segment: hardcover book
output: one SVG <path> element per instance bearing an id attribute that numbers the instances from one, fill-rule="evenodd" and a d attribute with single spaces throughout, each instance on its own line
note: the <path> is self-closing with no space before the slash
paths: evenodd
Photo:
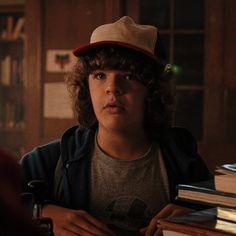
<path id="1" fill-rule="evenodd" d="M 217 166 L 216 171 L 224 174 L 229 174 L 236 175 L 236 163 L 233 163 L 229 164 L 224 164 Z"/>
<path id="2" fill-rule="evenodd" d="M 236 235 L 236 210 L 232 209 L 219 207 L 214 207 L 216 208 L 211 208 L 206 210 L 193 212 L 186 214 L 181 215 L 158 220 L 157 226 L 162 230 L 164 236 L 173 236 L 171 235 L 180 236 L 204 236 L 228 236 Z"/>
<path id="3" fill-rule="evenodd" d="M 196 183 L 188 184 L 181 184 L 177 185 L 178 193 L 178 194 L 176 198 L 177 200 L 190 202 L 202 205 L 206 205 L 210 207 L 213 206 L 219 206 L 235 208 L 236 210 L 236 194 L 216 190 L 215 187 L 214 180 L 207 180 L 209 181 L 204 181 Z"/>
<path id="4" fill-rule="evenodd" d="M 236 163 L 232 163 L 234 164 L 225 164 L 221 165 L 216 168 L 216 174 L 214 177 L 215 183 L 215 187 L 217 191 L 221 191 L 231 193 L 235 193 L 236 195 Z"/>

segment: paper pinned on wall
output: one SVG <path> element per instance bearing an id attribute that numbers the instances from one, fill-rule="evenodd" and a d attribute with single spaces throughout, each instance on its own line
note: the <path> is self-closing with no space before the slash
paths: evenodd
<path id="1" fill-rule="evenodd" d="M 69 98 L 69 93 L 66 87 L 65 83 L 60 82 L 54 83 L 45 83 L 44 88 L 44 117 L 47 118 L 61 118 L 59 119 L 68 118 L 73 118 L 73 114 L 70 97 Z"/>
<path id="2" fill-rule="evenodd" d="M 72 68 L 76 60 L 76 57 L 72 54 L 71 50 L 48 50 L 47 53 L 47 59 L 46 68 L 47 72 L 60 72 L 62 73 L 71 71 Z"/>

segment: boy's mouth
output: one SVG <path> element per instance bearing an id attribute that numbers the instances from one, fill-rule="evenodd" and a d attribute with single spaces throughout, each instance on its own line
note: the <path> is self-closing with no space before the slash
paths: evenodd
<path id="1" fill-rule="evenodd" d="M 123 106 L 120 104 L 116 102 L 114 103 L 107 103 L 103 108 L 109 112 L 112 113 L 117 113 L 121 112 L 125 110 Z"/>

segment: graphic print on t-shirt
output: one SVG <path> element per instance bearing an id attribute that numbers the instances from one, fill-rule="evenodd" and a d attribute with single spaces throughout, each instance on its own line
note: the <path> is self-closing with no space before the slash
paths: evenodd
<path id="1" fill-rule="evenodd" d="M 135 230 L 146 226 L 150 219 L 148 217 L 151 213 L 146 203 L 140 199 L 136 198 L 132 196 L 123 196 L 111 201 L 107 206 L 104 211 L 104 216 L 105 220 L 108 224 L 112 224 L 116 226 L 121 228 L 125 228 L 131 230 Z"/>

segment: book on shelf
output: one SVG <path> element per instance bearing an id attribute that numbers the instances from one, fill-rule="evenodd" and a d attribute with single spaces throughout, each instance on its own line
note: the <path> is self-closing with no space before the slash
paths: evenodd
<path id="1" fill-rule="evenodd" d="M 236 235 L 236 210 L 234 209 L 218 207 L 213 207 L 215 208 L 210 208 L 205 210 L 192 212 L 190 213 L 170 217 L 163 219 L 158 220 L 157 227 L 162 230 L 163 236 L 223 236 L 229 236 Z"/>
<path id="2" fill-rule="evenodd" d="M 25 17 L 20 17 L 18 18 L 13 31 L 13 36 L 12 34 L 13 39 L 16 39 L 22 37 L 24 38 L 24 33 L 23 33 L 24 31 Z"/>
<path id="3" fill-rule="evenodd" d="M 11 15 L 1 16 L 0 17 L 0 39 L 7 40 L 15 40 L 19 38 L 24 38 L 24 31 L 25 17 L 21 16 L 19 18 L 19 16 L 17 17 L 12 14 Z"/>
<path id="4" fill-rule="evenodd" d="M 208 207 L 213 206 L 219 206 L 235 208 L 236 210 L 236 194 L 216 190 L 215 188 L 214 179 L 195 183 L 187 184 L 181 184 L 177 185 L 177 189 L 178 193 L 176 199 L 177 201 L 181 201 L 188 202 Z"/>
<path id="5" fill-rule="evenodd" d="M 22 61 L 17 58 L 12 58 L 11 65 L 11 71 L 10 73 L 11 77 L 10 75 L 11 84 L 14 85 L 15 85 L 23 83 L 22 62 Z"/>
<path id="6" fill-rule="evenodd" d="M 10 55 L 6 55 L 8 56 L 4 56 L 6 57 L 2 59 L 1 64 L 1 76 L 0 74 L 1 80 L 1 84 L 6 85 L 10 85 L 11 77 L 11 57 Z"/>
<path id="7" fill-rule="evenodd" d="M 217 166 L 216 170 L 215 171 L 216 173 L 214 177 L 215 187 L 217 191 L 221 191 L 225 192 L 234 193 L 236 194 L 236 163 L 231 163 L 233 164 L 224 164 Z"/>
<path id="8" fill-rule="evenodd" d="M 18 58 L 14 58 L 10 55 L 6 55 L 0 62 L 1 68 L 0 73 L 1 71 L 0 78 L 0 84 L 7 86 L 12 85 L 17 85 L 23 83 L 23 68 L 22 70 L 23 65 L 23 61 Z"/>
<path id="9" fill-rule="evenodd" d="M 8 102 L 4 103 L 0 101 L 0 106 L 1 104 L 0 111 L 0 127 L 3 128 L 24 128 L 25 124 L 24 119 L 24 106 L 21 104 L 17 104 L 10 102 Z"/>
<path id="10" fill-rule="evenodd" d="M 7 22 L 6 35 L 7 33 L 6 37 L 7 39 L 11 39 L 13 34 L 14 20 L 14 19 L 13 15 L 9 15 L 8 17 L 7 15 Z"/>

